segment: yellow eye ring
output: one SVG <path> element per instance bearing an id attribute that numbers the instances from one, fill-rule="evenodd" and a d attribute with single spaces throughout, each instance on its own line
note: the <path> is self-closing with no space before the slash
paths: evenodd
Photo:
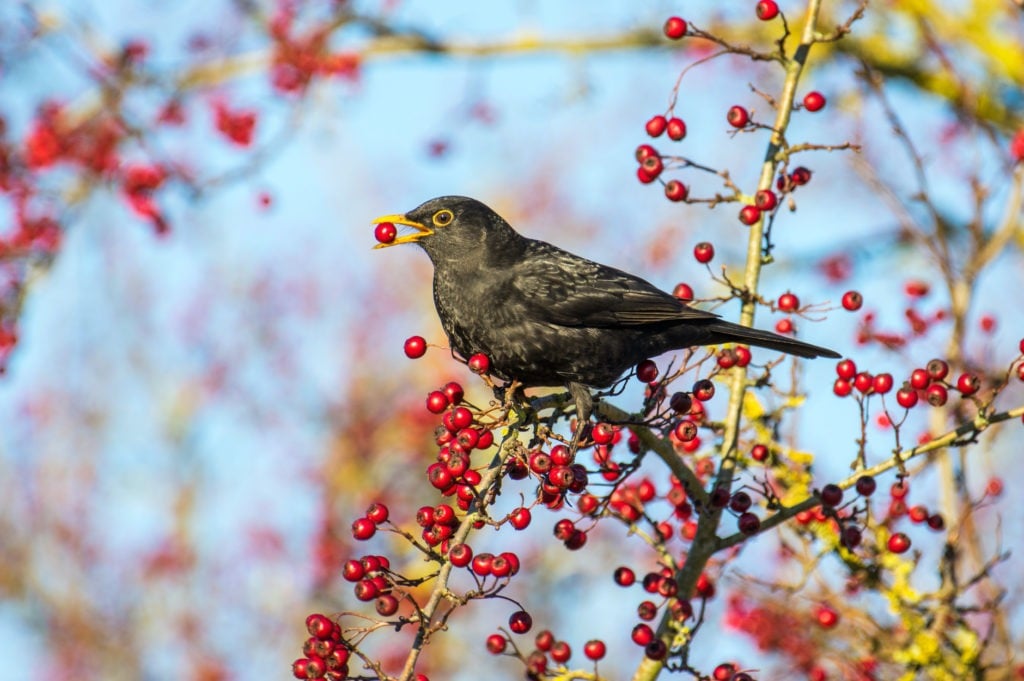
<path id="1" fill-rule="evenodd" d="M 442 227 L 446 226 L 452 222 L 454 218 L 453 214 L 450 210 L 444 209 L 435 213 L 432 218 L 433 224 L 438 227 Z"/>

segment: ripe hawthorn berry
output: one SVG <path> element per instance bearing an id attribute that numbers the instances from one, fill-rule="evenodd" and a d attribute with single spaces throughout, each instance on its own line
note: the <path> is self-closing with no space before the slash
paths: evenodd
<path id="1" fill-rule="evenodd" d="M 853 387 L 852 383 L 848 380 L 841 378 L 837 378 L 833 386 L 833 392 L 836 396 L 843 397 L 849 396 L 851 394 Z"/>
<path id="2" fill-rule="evenodd" d="M 847 359 L 843 359 L 838 362 L 836 366 L 836 372 L 838 377 L 848 381 L 853 379 L 857 373 L 857 368 L 853 360 Z"/>
<path id="3" fill-rule="evenodd" d="M 709 262 L 713 259 L 715 253 L 713 245 L 709 242 L 699 242 L 694 248 L 694 258 L 700 263 L 705 264 Z"/>
<path id="4" fill-rule="evenodd" d="M 761 216 L 761 210 L 756 205 L 748 204 L 742 208 L 739 214 L 739 220 L 745 225 L 750 226 L 758 222 Z"/>
<path id="5" fill-rule="evenodd" d="M 645 656 L 653 660 L 661 660 L 666 657 L 668 650 L 667 645 L 658 638 L 645 646 Z"/>
<path id="6" fill-rule="evenodd" d="M 873 377 L 869 372 L 861 371 L 854 378 L 853 384 L 856 389 L 863 394 L 867 393 L 872 389 L 873 383 Z"/>
<path id="7" fill-rule="evenodd" d="M 468 366 L 471 371 L 477 374 L 486 374 L 490 369 L 490 361 L 488 356 L 483 353 L 474 353 L 469 359 L 467 363 Z"/>
<path id="8" fill-rule="evenodd" d="M 737 670 L 736 665 L 732 663 L 720 663 L 713 671 L 712 678 L 716 681 L 732 681 L 733 677 Z"/>
<path id="9" fill-rule="evenodd" d="M 793 333 L 794 329 L 794 325 L 792 319 L 787 317 L 777 321 L 775 328 L 776 332 L 784 335 Z"/>
<path id="10" fill-rule="evenodd" d="M 567 642 L 559 641 L 552 646 L 550 653 L 551 659 L 558 664 L 564 664 L 571 658 L 571 648 Z"/>
<path id="11" fill-rule="evenodd" d="M 911 387 L 918 390 L 922 390 L 926 389 L 931 381 L 931 378 L 925 369 L 918 368 L 912 372 L 909 380 Z"/>
<path id="12" fill-rule="evenodd" d="M 845 293 L 842 298 L 842 307 L 848 311 L 857 311 L 862 307 L 863 301 L 862 295 L 856 291 L 852 290 Z"/>
<path id="13" fill-rule="evenodd" d="M 457 405 L 462 402 L 464 395 L 464 391 L 461 385 L 457 382 L 451 381 L 446 384 L 441 390 L 448 399 L 451 405 Z"/>
<path id="14" fill-rule="evenodd" d="M 777 194 L 769 189 L 764 189 L 756 191 L 754 199 L 754 205 L 762 211 L 772 211 L 778 204 Z"/>
<path id="15" fill-rule="evenodd" d="M 715 391 L 714 383 L 708 379 L 701 379 L 694 383 L 692 390 L 693 396 L 698 400 L 705 402 L 710 400 L 714 397 Z"/>
<path id="16" fill-rule="evenodd" d="M 769 451 L 767 447 L 763 444 L 756 444 L 751 449 L 751 458 L 756 461 L 763 462 L 768 459 Z"/>
<path id="17" fill-rule="evenodd" d="M 686 34 L 687 28 L 687 22 L 681 18 L 676 16 L 673 16 L 666 20 L 663 29 L 664 33 L 669 39 L 676 40 L 680 39 Z"/>
<path id="18" fill-rule="evenodd" d="M 521 610 L 513 613 L 509 618 L 509 628 L 513 633 L 520 634 L 527 633 L 532 627 L 532 616 L 525 611 Z"/>
<path id="19" fill-rule="evenodd" d="M 948 399 L 948 392 L 944 385 L 938 383 L 934 383 L 929 385 L 925 393 L 927 401 L 934 407 L 939 407 L 945 405 Z"/>
<path id="20" fill-rule="evenodd" d="M 799 301 L 798 297 L 790 292 L 786 292 L 780 296 L 777 301 L 777 305 L 779 309 L 785 312 L 795 312 L 799 307 Z"/>
<path id="21" fill-rule="evenodd" d="M 911 542 L 908 536 L 903 533 L 895 533 L 889 537 L 887 544 L 888 549 L 893 553 L 900 554 L 905 553 L 911 547 Z"/>
<path id="22" fill-rule="evenodd" d="M 970 396 L 977 392 L 980 387 L 980 380 L 976 375 L 969 373 L 962 373 L 957 380 L 957 389 L 963 396 Z"/>
<path id="23" fill-rule="evenodd" d="M 506 650 L 507 641 L 503 635 L 496 633 L 487 637 L 486 642 L 486 649 L 492 654 L 497 655 L 502 653 Z"/>
<path id="24" fill-rule="evenodd" d="M 909 482 L 903 480 L 895 483 L 890 487 L 890 496 L 894 499 L 904 499 L 909 492 Z"/>
<path id="25" fill-rule="evenodd" d="M 603 641 L 595 639 L 589 641 L 584 644 L 583 652 L 586 657 L 591 660 L 596 661 L 603 659 L 607 652 L 606 645 Z"/>
<path id="26" fill-rule="evenodd" d="M 931 380 L 938 381 L 945 379 L 949 371 L 949 365 L 943 360 L 935 358 L 929 361 L 926 366 L 926 370 Z"/>
<path id="27" fill-rule="evenodd" d="M 813 91 L 806 94 L 803 100 L 803 104 L 806 109 L 811 112 L 816 112 L 824 108 L 827 99 L 819 92 Z"/>
<path id="28" fill-rule="evenodd" d="M 522 530 L 529 526 L 532 519 L 532 515 L 529 509 L 525 507 L 519 507 L 509 515 L 509 522 L 516 530 Z"/>
<path id="29" fill-rule="evenodd" d="M 658 375 L 658 368 L 656 364 L 653 360 L 647 359 L 640 362 L 636 368 L 636 373 L 637 377 L 641 382 L 648 383 L 655 381 Z"/>
<path id="30" fill-rule="evenodd" d="M 624 566 L 619 566 L 614 572 L 613 576 L 614 580 L 619 586 L 628 587 L 635 583 L 636 578 L 634 572 L 631 568 Z"/>
<path id="31" fill-rule="evenodd" d="M 465 567 L 472 561 L 473 555 L 471 547 L 466 544 L 460 543 L 449 548 L 448 556 L 451 563 L 456 567 Z"/>
<path id="32" fill-rule="evenodd" d="M 395 614 L 397 612 L 399 605 L 398 599 L 393 594 L 385 594 L 378 597 L 375 604 L 375 608 L 378 614 L 385 618 Z"/>
<path id="33" fill-rule="evenodd" d="M 438 414 L 443 412 L 449 405 L 449 399 L 444 393 L 438 390 L 435 390 L 428 394 L 426 401 L 426 409 L 432 413 Z"/>
<path id="34" fill-rule="evenodd" d="M 737 359 L 737 366 L 744 367 L 748 366 L 752 358 L 751 352 L 749 348 L 743 345 L 734 347 L 734 352 Z"/>
<path id="35" fill-rule="evenodd" d="M 843 490 L 837 485 L 831 483 L 824 486 L 820 493 L 823 505 L 830 507 L 836 507 L 841 503 L 843 496 Z"/>
<path id="36" fill-rule="evenodd" d="M 685 283 L 678 283 L 673 290 L 673 295 L 677 298 L 685 302 L 693 301 L 694 297 L 694 293 L 692 287 Z"/>
<path id="37" fill-rule="evenodd" d="M 389 244 L 395 241 L 397 234 L 397 228 L 392 222 L 383 222 L 376 225 L 374 234 L 376 241 L 383 244 Z"/>
<path id="38" fill-rule="evenodd" d="M 891 374 L 887 373 L 882 373 L 874 376 L 872 383 L 872 389 L 875 393 L 882 394 L 888 393 L 893 388 L 893 378 Z"/>
<path id="39" fill-rule="evenodd" d="M 815 618 L 820 626 L 824 628 L 833 628 L 838 624 L 839 618 L 839 613 L 832 608 L 826 605 L 820 605 L 815 612 Z"/>
<path id="40" fill-rule="evenodd" d="M 789 177 L 789 179 L 792 185 L 797 186 L 806 185 L 811 180 L 812 173 L 808 168 L 800 166 L 793 170 Z"/>
<path id="41" fill-rule="evenodd" d="M 366 516 L 369 520 L 378 525 L 387 521 L 389 517 L 389 509 L 384 503 L 374 502 L 367 510 Z"/>
<path id="42" fill-rule="evenodd" d="M 779 13 L 779 9 L 775 0 L 759 0 L 756 6 L 756 14 L 759 19 L 763 21 L 768 21 L 775 18 Z"/>
<path id="43" fill-rule="evenodd" d="M 853 549 L 861 543 L 862 539 L 862 532 L 857 526 L 850 525 L 843 528 L 841 535 L 841 541 L 844 546 L 849 549 Z"/>
<path id="44" fill-rule="evenodd" d="M 738 519 L 738 528 L 740 532 L 746 535 L 754 535 L 760 528 L 760 519 L 754 513 L 748 512 L 743 512 Z"/>
<path id="45" fill-rule="evenodd" d="M 674 141 L 681 141 L 686 135 L 687 130 L 685 122 L 682 119 L 675 117 L 668 120 L 666 131 L 668 137 Z"/>
<path id="46" fill-rule="evenodd" d="M 907 409 L 913 408 L 918 402 L 918 396 L 917 392 L 905 384 L 896 394 L 897 403 L 901 406 Z"/>
<path id="47" fill-rule="evenodd" d="M 658 156 L 656 149 L 652 146 L 648 144 L 642 144 L 637 147 L 635 154 L 636 160 L 641 163 L 649 156 Z"/>
<path id="48" fill-rule="evenodd" d="M 642 646 L 646 646 L 654 640 L 654 633 L 650 626 L 643 623 L 638 623 L 633 629 L 631 635 L 632 640 L 638 645 Z"/>
<path id="49" fill-rule="evenodd" d="M 727 111 L 727 122 L 733 127 L 739 129 L 745 127 L 749 122 L 749 112 L 743 107 L 738 105 L 734 105 Z"/>
<path id="50" fill-rule="evenodd" d="M 369 518 L 363 517 L 354 521 L 352 525 L 352 531 L 354 539 L 361 541 L 367 540 L 375 535 L 377 527 Z"/>
<path id="51" fill-rule="evenodd" d="M 656 115 L 647 121 L 645 128 L 647 132 L 650 136 L 655 138 L 658 137 L 664 133 L 667 127 L 667 120 L 665 116 L 661 115 Z M 643 159 L 639 159 L 641 162 L 647 158 Z"/>
<path id="52" fill-rule="evenodd" d="M 664 188 L 665 196 L 670 200 L 676 202 L 685 201 L 688 195 L 688 187 L 678 180 L 674 179 L 667 182 Z"/>
<path id="53" fill-rule="evenodd" d="M 415 359 L 421 357 L 425 354 L 427 347 L 426 340 L 420 336 L 416 335 L 408 338 L 404 344 L 404 352 L 407 357 L 411 359 Z"/>

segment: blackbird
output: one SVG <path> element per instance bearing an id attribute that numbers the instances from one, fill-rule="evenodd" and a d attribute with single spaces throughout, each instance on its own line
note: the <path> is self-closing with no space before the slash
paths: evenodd
<path id="1" fill-rule="evenodd" d="M 546 242 L 524 237 L 486 205 L 469 197 L 445 196 L 429 200 L 406 214 L 382 216 L 373 222 L 409 226 L 415 229 L 375 248 L 414 242 L 423 248 L 434 265 L 433 294 L 438 315 L 453 350 L 464 357 L 483 352 L 490 359 L 490 372 L 502 379 L 520 382 L 524 387 L 565 386 L 573 396 L 581 423 L 591 414 L 591 388 L 607 388 L 638 362 L 674 349 L 731 342 L 760 346 L 802 357 L 840 357 L 835 351 L 769 332 L 724 321 L 718 315 L 689 306 L 641 278 L 572 254 Z"/>

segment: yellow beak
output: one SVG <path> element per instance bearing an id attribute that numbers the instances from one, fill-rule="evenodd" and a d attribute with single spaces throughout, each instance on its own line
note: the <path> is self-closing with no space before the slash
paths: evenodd
<path id="1" fill-rule="evenodd" d="M 398 236 L 394 241 L 387 243 L 379 243 L 373 247 L 378 249 L 406 243 L 414 242 L 420 239 L 433 234 L 433 230 L 429 227 L 421 223 L 410 220 L 403 215 L 397 214 L 382 216 L 373 220 L 371 224 L 378 224 L 388 222 L 398 225 L 402 225 L 412 227 L 418 231 L 409 234 Z"/>

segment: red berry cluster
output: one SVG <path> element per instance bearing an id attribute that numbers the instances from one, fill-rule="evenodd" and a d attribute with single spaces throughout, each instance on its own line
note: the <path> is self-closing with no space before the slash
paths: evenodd
<path id="1" fill-rule="evenodd" d="M 352 81 L 359 78 L 361 60 L 360 54 L 353 52 L 330 52 L 328 43 L 332 30 L 330 25 L 315 25 L 301 35 L 294 35 L 296 5 L 292 3 L 279 3 L 276 11 L 268 20 L 268 32 L 274 43 L 270 69 L 270 76 L 273 87 L 280 92 L 290 94 L 303 92 L 315 76 L 338 77 Z"/>
<path id="2" fill-rule="evenodd" d="M 947 403 L 950 389 L 956 389 L 964 398 L 976 394 L 982 385 L 978 375 L 968 372 L 961 373 L 953 384 L 949 380 L 949 365 L 944 360 L 936 358 L 928 362 L 927 367 L 915 369 L 896 393 L 896 402 L 906 409 L 911 409 L 923 401 L 935 407 L 943 406 Z M 849 395 L 855 389 L 863 395 L 888 393 L 893 386 L 893 377 L 886 373 L 873 376 L 867 372 L 859 372 L 852 360 L 847 359 L 839 362 L 836 368 L 838 376 L 833 388 L 835 394 L 842 397 Z"/>
<path id="3" fill-rule="evenodd" d="M 329 681 L 340 681 L 348 677 L 349 668 L 348 663 L 352 651 L 345 642 L 339 625 L 323 614 L 316 613 L 308 615 L 306 625 L 310 638 L 303 643 L 304 656 L 294 661 L 292 667 L 293 676 L 298 679 L 325 679 Z"/>

